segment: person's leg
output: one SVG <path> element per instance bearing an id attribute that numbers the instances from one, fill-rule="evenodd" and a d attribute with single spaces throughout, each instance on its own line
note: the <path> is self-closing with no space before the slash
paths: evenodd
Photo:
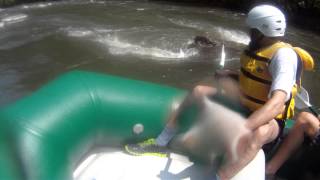
<path id="1" fill-rule="evenodd" d="M 192 93 L 187 96 L 176 110 L 173 110 L 167 122 L 167 126 L 174 128 L 177 126 L 177 117 L 181 111 L 182 110 L 187 106 L 195 102 L 196 103 L 200 106 L 201 106 L 201 101 L 202 97 L 207 96 L 212 96 L 218 93 L 218 89 L 216 87 L 203 85 L 196 85 L 192 91 Z M 223 94 L 237 101 L 239 101 L 238 100 L 240 96 L 239 84 L 238 82 L 236 73 L 229 70 L 225 70 L 227 71 L 218 71 L 220 72 L 215 75 L 215 81 L 217 82 L 217 86 L 223 91 Z"/>
<path id="2" fill-rule="evenodd" d="M 302 117 L 300 118 L 305 120 L 303 121 L 302 119 L 302 123 L 306 124 L 306 128 L 305 131 L 306 135 L 312 139 L 315 138 L 316 134 L 317 136 L 320 129 L 319 125 L 320 127 L 319 116 L 318 118 L 313 115 L 313 114 L 306 112 L 302 112 L 301 115 Z"/>
<path id="3" fill-rule="evenodd" d="M 204 96 L 208 96 L 213 95 L 217 93 L 217 89 L 215 87 L 202 85 L 199 85 L 195 86 L 195 87 L 192 92 L 192 96 L 196 99 L 198 99 Z"/>
<path id="4" fill-rule="evenodd" d="M 237 147 L 237 158 L 231 157 L 227 157 L 227 161 L 226 162 L 220 169 L 218 174 L 221 179 L 229 179 L 233 177 L 235 175 L 251 161 L 256 155 L 263 145 L 272 141 L 276 139 L 280 131 L 278 124 L 275 119 L 269 122 L 269 123 L 262 126 L 253 131 L 253 134 L 250 135 L 246 134 L 241 138 L 239 139 Z"/>
<path id="5" fill-rule="evenodd" d="M 188 106 L 195 103 L 199 106 L 201 106 L 201 102 L 202 97 L 208 95 L 212 95 L 216 93 L 216 89 L 212 87 L 208 86 L 196 86 L 192 93 L 188 94 L 182 101 L 183 102 L 174 101 L 171 108 L 171 112 L 169 114 L 165 128 L 162 131 L 155 139 L 153 138 L 147 140 L 140 143 L 134 144 L 129 144 L 125 145 L 125 151 L 130 154 L 135 155 L 154 155 L 164 157 L 162 156 L 167 156 L 167 152 L 166 148 L 165 148 L 172 139 L 177 133 L 178 125 L 179 118 L 178 117 L 183 110 Z"/>
<path id="6" fill-rule="evenodd" d="M 189 95 L 187 95 L 181 103 L 176 103 L 179 105 L 175 105 L 175 101 L 172 107 L 173 107 L 169 116 L 165 127 L 162 131 L 157 137 L 156 140 L 152 138 L 140 143 L 136 144 L 129 144 L 125 146 L 125 150 L 129 153 L 135 155 L 139 155 L 150 154 L 149 151 L 157 151 L 158 156 L 163 156 L 166 154 L 163 148 L 157 148 L 160 147 L 165 147 L 172 139 L 176 134 L 178 126 L 178 117 L 183 110 L 188 106 L 195 103 L 201 108 L 202 104 L 201 102 L 204 96 L 211 96 L 217 93 L 217 89 L 214 87 L 201 85 L 197 85 Z M 240 94 L 234 89 L 238 89 L 238 83 L 230 78 L 226 77 L 221 78 L 216 78 L 219 85 L 225 90 L 227 97 L 230 93 L 230 96 L 235 97 L 235 94 Z"/>
<path id="7" fill-rule="evenodd" d="M 222 77 L 217 80 L 219 86 L 222 92 L 220 92 L 226 96 L 227 96 L 235 101 L 239 101 L 240 94 L 239 83 L 234 78 L 230 77 Z"/>
<path id="8" fill-rule="evenodd" d="M 167 145 L 176 134 L 177 130 L 178 122 L 178 117 L 182 110 L 186 108 L 188 106 L 193 103 L 196 103 L 199 107 L 203 106 L 201 102 L 203 97 L 206 96 L 211 96 L 217 93 L 218 90 L 215 87 L 202 85 L 197 85 L 193 90 L 191 94 L 190 94 L 178 105 L 177 106 L 173 105 L 172 111 L 170 114 L 166 125 L 162 132 L 157 137 L 155 141 L 156 145 L 163 146 L 167 146 Z M 217 82 L 219 86 L 224 92 L 226 96 L 228 96 L 237 101 L 239 96 L 239 89 L 237 81 L 229 77 L 224 76 L 226 77 L 217 78 Z"/>
<path id="9" fill-rule="evenodd" d="M 310 113 L 304 112 L 303 112 L 299 114 L 299 115 L 294 126 L 293 127 L 290 131 L 288 135 L 283 142 L 277 152 L 267 164 L 266 167 L 266 174 L 275 174 L 277 171 L 281 166 L 292 154 L 303 142 L 305 134 L 313 139 L 319 130 L 319 126 L 320 124 L 318 119 Z"/>
<path id="10" fill-rule="evenodd" d="M 217 92 L 216 88 L 209 86 L 197 85 L 193 90 L 191 94 L 187 95 L 181 103 L 173 104 L 171 112 L 168 119 L 165 127 L 158 137 L 156 139 L 156 144 L 162 146 L 166 146 L 175 135 L 177 131 L 178 123 L 178 117 L 182 110 L 193 103 L 195 103 L 199 106 L 201 106 L 201 98 L 204 96 L 208 96 L 213 95 Z"/>

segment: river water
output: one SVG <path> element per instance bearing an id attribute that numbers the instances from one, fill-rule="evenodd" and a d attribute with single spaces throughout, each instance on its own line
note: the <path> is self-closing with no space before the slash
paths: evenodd
<path id="1" fill-rule="evenodd" d="M 200 83 L 211 84 L 213 72 L 218 66 L 220 58 L 221 44 L 224 43 L 226 48 L 226 67 L 234 69 L 239 65 L 239 56 L 244 47 L 248 44 L 249 40 L 244 23 L 245 15 L 240 13 L 219 9 L 187 6 L 157 2 L 137 1 L 78 1 L 70 1 L 30 4 L 0 10 L 0 106 L 5 105 L 31 93 L 53 78 L 64 72 L 77 69 L 101 72 L 188 89 Z M 320 56 L 320 36 L 289 26 L 286 39 L 295 45 L 303 47 L 311 53 L 317 61 Z M 320 84 L 319 63 L 314 72 L 304 73 L 304 87 L 309 90 L 312 104 L 320 106 Z M 204 52 L 198 49 L 188 47 L 196 35 L 204 35 L 217 42 L 217 46 Z"/>

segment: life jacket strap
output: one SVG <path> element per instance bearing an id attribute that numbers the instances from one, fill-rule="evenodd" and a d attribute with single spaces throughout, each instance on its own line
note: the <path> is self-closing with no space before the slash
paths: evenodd
<path id="1" fill-rule="evenodd" d="M 258 77 L 245 70 L 244 68 L 241 68 L 241 72 L 242 72 L 245 77 L 246 75 L 246 77 L 259 82 L 262 83 L 269 85 L 273 84 L 272 83 L 271 81 L 264 79 Z"/>
<path id="2" fill-rule="evenodd" d="M 270 59 L 268 58 L 257 55 L 256 53 L 249 50 L 245 50 L 244 52 L 246 53 L 244 54 L 256 60 L 265 62 L 269 62 Z"/>

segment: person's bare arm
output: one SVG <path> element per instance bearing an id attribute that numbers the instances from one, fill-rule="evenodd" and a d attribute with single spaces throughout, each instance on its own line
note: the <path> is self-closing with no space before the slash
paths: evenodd
<path id="1" fill-rule="evenodd" d="M 249 131 L 249 132 L 253 133 L 258 128 L 264 126 L 270 128 L 275 125 L 270 123 L 275 117 L 283 111 L 286 98 L 286 93 L 281 90 L 275 90 L 272 94 L 271 98 L 266 102 L 266 104 L 256 111 L 252 113 L 252 114 L 247 120 L 245 124 Z M 239 140 L 237 149 L 239 158 L 236 161 L 228 160 L 226 164 L 221 168 L 219 172 L 220 178 L 224 180 L 229 179 L 235 175 L 253 159 L 256 154 L 259 150 L 260 145 L 255 141 L 259 141 L 254 137 L 247 133 L 241 139 L 242 143 Z"/>
<path id="2" fill-rule="evenodd" d="M 284 91 L 280 90 L 275 90 L 272 94 L 271 98 L 267 101 L 265 105 L 264 105 L 259 109 L 253 112 L 249 117 L 246 125 L 249 129 L 253 130 L 267 123 L 273 119 L 279 114 L 282 113 L 285 107 L 286 94 Z"/>

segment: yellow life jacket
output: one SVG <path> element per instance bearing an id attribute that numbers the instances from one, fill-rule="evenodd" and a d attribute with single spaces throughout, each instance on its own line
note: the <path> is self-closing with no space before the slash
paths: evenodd
<path id="1" fill-rule="evenodd" d="M 307 70 L 311 70 L 314 66 L 314 62 L 310 54 L 304 50 L 297 47 L 293 47 L 289 44 L 282 42 L 278 42 L 268 47 L 264 48 L 257 51 L 253 52 L 245 50 L 241 57 L 240 61 L 241 65 L 240 78 L 240 89 L 242 93 L 241 103 L 252 111 L 256 110 L 265 104 L 268 99 L 268 94 L 270 90 L 272 82 L 272 78 L 269 72 L 268 67 L 274 54 L 281 48 L 286 47 L 292 48 L 297 53 L 298 57 L 301 61 L 298 61 L 297 81 L 292 89 L 290 99 L 286 103 L 283 109 L 282 113 L 277 116 L 276 119 L 281 120 L 292 118 L 294 114 L 294 107 L 295 105 L 294 98 L 301 85 L 301 80 L 302 68 Z"/>

